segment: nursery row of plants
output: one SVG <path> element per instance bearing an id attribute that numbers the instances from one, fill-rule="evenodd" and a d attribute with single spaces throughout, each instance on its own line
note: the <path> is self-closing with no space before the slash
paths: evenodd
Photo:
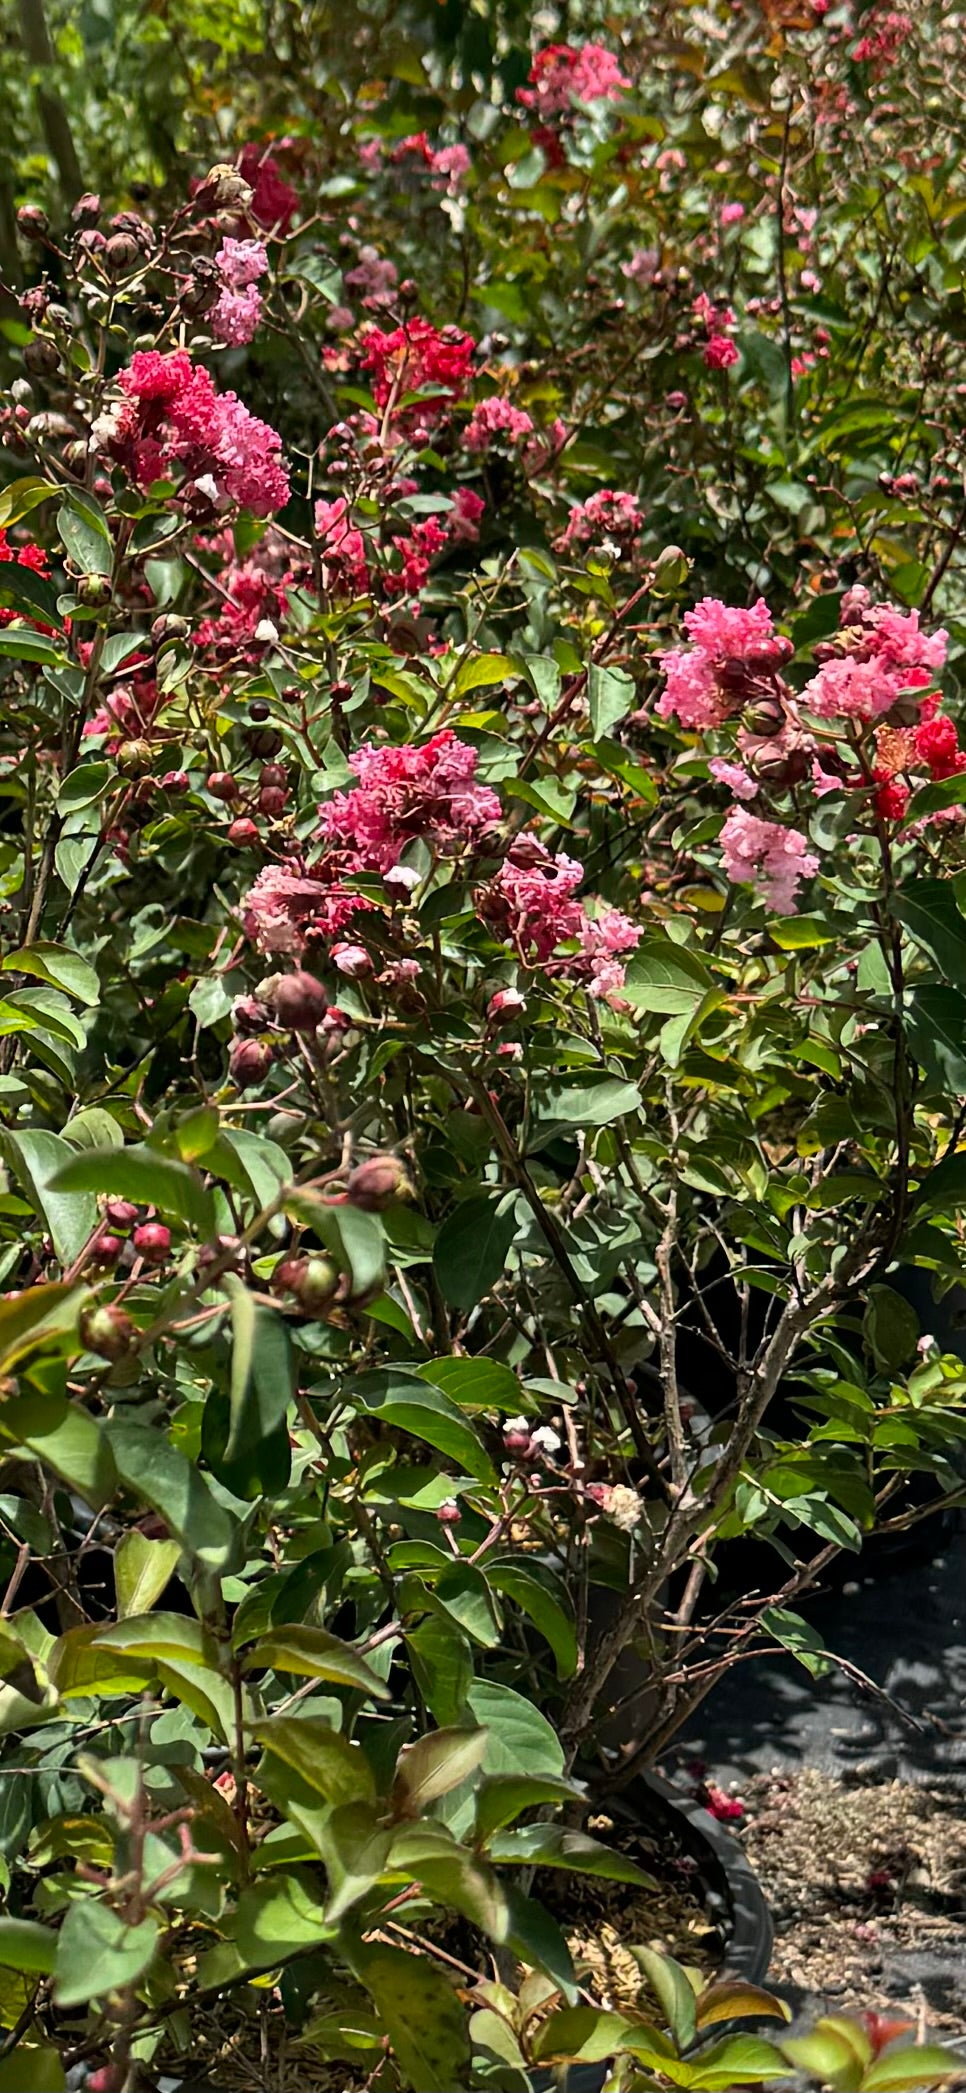
<path id="1" fill-rule="evenodd" d="M 371 0 L 323 6 L 22 0 L 2 28 L 0 643 L 0 2088 L 130 2093 L 178 2070 L 227 2086 L 524 2090 L 576 2061 L 618 2090 L 811 2082 L 870 2093 L 950 2081 L 963 2062 L 906 2023 L 834 2014 L 802 2037 L 760 1988 L 663 1952 L 616 1802 L 666 1751 L 725 1672 L 776 1646 L 817 1678 L 830 1664 L 807 1594 L 867 1548 L 870 1563 L 963 1497 L 966 1379 L 954 1323 L 966 1266 L 966 746 L 959 737 L 966 625 L 963 17 L 955 7 L 809 0 L 524 8 L 515 0 Z M 558 1874 L 633 1892 L 641 2008 L 617 2013 L 571 1945 Z"/>

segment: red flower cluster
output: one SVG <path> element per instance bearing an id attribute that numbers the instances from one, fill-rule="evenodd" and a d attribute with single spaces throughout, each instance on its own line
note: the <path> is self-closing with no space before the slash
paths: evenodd
<path id="1" fill-rule="evenodd" d="M 388 333 L 372 326 L 365 335 L 362 368 L 371 374 L 372 391 L 378 406 L 383 409 L 391 399 L 415 391 L 431 391 L 451 402 L 463 397 L 469 380 L 475 344 L 471 336 L 452 326 L 441 330 L 419 316 Z"/>
<path id="2" fill-rule="evenodd" d="M 186 351 L 137 353 L 118 379 L 123 398 L 94 424 L 93 439 L 144 491 L 170 475 L 173 463 L 181 470 L 179 501 L 213 510 L 237 505 L 265 517 L 283 507 L 289 498 L 289 480 L 281 458 L 281 438 L 270 426 L 253 416 L 233 392 L 217 393 L 207 369 L 194 366 Z"/>
<path id="3" fill-rule="evenodd" d="M 18 546 L 10 544 L 6 531 L 0 528 L 0 563 L 14 563 L 47 578 L 49 574 L 49 559 L 44 549 L 33 542 Z M 9 625 L 20 613 L 12 609 L 0 608 L 0 628 Z M 40 629 L 51 629 L 40 625 Z M 30 622 L 39 623 L 35 619 Z"/>
<path id="4" fill-rule="evenodd" d="M 250 143 L 244 147 L 237 164 L 243 178 L 254 191 L 249 214 L 265 229 L 282 238 L 288 233 L 299 207 L 298 193 L 284 179 L 277 161 L 268 150 L 255 143 Z"/>

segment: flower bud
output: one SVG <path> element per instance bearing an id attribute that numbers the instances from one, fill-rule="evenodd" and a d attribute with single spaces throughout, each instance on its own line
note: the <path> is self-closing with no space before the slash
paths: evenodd
<path id="1" fill-rule="evenodd" d="M 320 1255 L 312 1255 L 304 1259 L 291 1261 L 296 1268 L 288 1282 L 290 1289 L 301 1307 L 309 1314 L 319 1313 L 331 1304 L 339 1290 L 340 1276 L 338 1269 L 328 1258 Z"/>
<path id="2" fill-rule="evenodd" d="M 118 769 L 122 775 L 131 778 L 138 778 L 150 771 L 153 760 L 153 751 L 150 743 L 143 739 L 131 739 L 121 743 L 116 751 L 115 760 Z"/>
<path id="3" fill-rule="evenodd" d="M 249 703 L 248 712 L 249 719 L 255 724 L 260 725 L 269 720 L 271 716 L 271 709 L 267 700 L 257 699 Z"/>
<path id="4" fill-rule="evenodd" d="M 244 996 L 236 999 L 232 1007 L 231 1016 L 233 1027 L 236 1033 L 242 1036 L 255 1036 L 266 1027 L 270 1021 L 270 1015 L 267 1007 L 253 996 Z"/>
<path id="5" fill-rule="evenodd" d="M 686 584 L 690 570 L 690 562 L 681 548 L 675 545 L 664 547 L 654 566 L 651 584 L 652 593 L 660 598 L 674 594 Z"/>
<path id="6" fill-rule="evenodd" d="M 171 1243 L 170 1230 L 161 1223 L 144 1223 L 134 1230 L 132 1240 L 136 1254 L 149 1264 L 159 1265 L 165 1262 L 170 1251 Z"/>
<path id="7" fill-rule="evenodd" d="M 346 1185 L 346 1199 L 349 1204 L 368 1212 L 380 1212 L 398 1201 L 410 1199 L 413 1195 L 413 1188 L 402 1161 L 391 1154 L 373 1156 L 355 1167 L 349 1174 Z"/>
<path id="8" fill-rule="evenodd" d="M 277 787 L 263 787 L 259 793 L 259 811 L 270 819 L 277 819 L 283 815 L 288 802 L 288 795 L 287 790 Z"/>
<path id="9" fill-rule="evenodd" d="M 785 724 L 785 713 L 780 703 L 773 699 L 765 699 L 748 708 L 744 714 L 742 723 L 749 733 L 757 737 L 769 738 L 780 733 Z"/>
<path id="10" fill-rule="evenodd" d="M 75 585 L 75 593 L 80 604 L 88 608 L 99 608 L 107 605 L 111 599 L 111 585 L 107 577 L 95 574 L 85 574 L 79 578 Z"/>
<path id="11" fill-rule="evenodd" d="M 113 1228 L 127 1230 L 137 1222 L 139 1210 L 138 1206 L 132 1202 L 119 1198 L 107 1198 L 104 1204 L 104 1213 Z"/>
<path id="12" fill-rule="evenodd" d="M 54 342 L 44 337 L 34 336 L 24 347 L 23 358 L 26 368 L 35 375 L 51 375 L 59 370 L 61 362 L 60 354 Z"/>
<path id="13" fill-rule="evenodd" d="M 225 163 L 216 163 L 208 172 L 195 195 L 195 204 L 206 210 L 233 210 L 241 213 L 248 210 L 253 200 L 253 191 L 236 167 Z"/>
<path id="14" fill-rule="evenodd" d="M 96 226 L 101 210 L 101 200 L 99 195 L 87 192 L 80 197 L 72 208 L 71 217 L 75 225 L 84 230 Z"/>
<path id="15" fill-rule="evenodd" d="M 141 249 L 137 240 L 129 232 L 116 232 L 107 239 L 104 251 L 105 261 L 112 274 L 120 274 L 136 265 L 141 257 Z"/>
<path id="16" fill-rule="evenodd" d="M 136 1328 L 131 1319 L 121 1308 L 108 1304 L 95 1304 L 86 1306 L 79 1319 L 79 1336 L 87 1350 L 111 1362 L 117 1362 L 130 1351 Z"/>
<path id="17" fill-rule="evenodd" d="M 340 943 L 332 946 L 330 956 L 337 969 L 349 978 L 361 978 L 373 971 L 373 962 L 368 952 L 360 945 L 348 943 Z"/>
<path id="18" fill-rule="evenodd" d="M 516 987 L 497 991 L 491 998 L 487 1006 L 487 1015 L 491 1022 L 504 1021 L 511 1021 L 526 1009 L 526 998 Z"/>
<path id="19" fill-rule="evenodd" d="M 259 831 L 255 822 L 248 817 L 241 816 L 232 821 L 227 830 L 227 837 L 230 842 L 237 847 L 249 847 L 259 841 Z"/>
<path id="20" fill-rule="evenodd" d="M 207 776 L 206 783 L 208 792 L 217 799 L 227 802 L 240 796 L 238 783 L 232 773 L 225 771 L 213 771 Z"/>
<path id="21" fill-rule="evenodd" d="M 110 1267 L 116 1264 L 124 1248 L 123 1241 L 115 1235 L 106 1233 L 99 1236 L 90 1253 L 89 1261 L 92 1265 Z"/>
<path id="22" fill-rule="evenodd" d="M 183 770 L 173 770 L 164 773 L 159 781 L 162 790 L 173 795 L 180 795 L 190 791 L 190 779 L 187 772 Z"/>
<path id="23" fill-rule="evenodd" d="M 277 730 L 271 727 L 257 727 L 246 732 L 246 744 L 252 756 L 260 760 L 275 756 L 283 746 L 283 738 Z"/>
<path id="24" fill-rule="evenodd" d="M 461 1522 L 462 1514 L 458 1502 L 451 1498 L 443 1501 L 438 1508 L 436 1515 L 438 1523 L 445 1526 L 454 1526 Z"/>
<path id="25" fill-rule="evenodd" d="M 262 992 L 280 1026 L 293 1032 L 310 1034 L 315 1031 L 325 1014 L 328 1000 L 324 987 L 315 977 L 303 970 L 296 970 L 290 974 L 271 977 L 270 984 L 264 987 Z"/>
<path id="26" fill-rule="evenodd" d="M 27 240 L 43 240 L 49 231 L 50 222 L 46 212 L 40 206 L 30 204 L 20 207 L 16 214 L 18 229 Z"/>
<path id="27" fill-rule="evenodd" d="M 239 1088 L 255 1087 L 261 1082 L 271 1066 L 274 1058 L 273 1049 L 267 1041 L 256 1038 L 238 1038 L 233 1042 L 229 1055 L 229 1073 Z"/>
<path id="28" fill-rule="evenodd" d="M 287 789 L 288 782 L 287 773 L 283 766 L 273 763 L 265 763 L 261 769 L 259 783 L 261 788 L 278 788 Z"/>
<path id="29" fill-rule="evenodd" d="M 159 647 L 167 642 L 189 638 L 191 629 L 189 621 L 180 615 L 169 613 L 162 613 L 152 622 L 150 636 L 155 647 Z"/>

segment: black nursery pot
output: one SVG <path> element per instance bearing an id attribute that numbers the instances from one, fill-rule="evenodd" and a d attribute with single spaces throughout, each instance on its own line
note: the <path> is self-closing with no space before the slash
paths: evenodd
<path id="1" fill-rule="evenodd" d="M 708 1912 L 724 1935 L 725 1953 L 721 1975 L 756 1984 L 764 1983 L 770 1964 L 774 1935 L 770 1911 L 757 1878 L 735 1839 L 701 1806 L 686 1798 L 657 1774 L 642 1773 L 607 1810 L 617 1823 L 642 1824 L 652 1831 L 666 1827 L 698 1868 L 693 1880 L 700 1886 Z M 607 2074 L 606 2065 L 574 2065 L 561 2077 L 548 2070 L 533 2073 L 530 2081 L 535 2093 L 599 2093 Z"/>

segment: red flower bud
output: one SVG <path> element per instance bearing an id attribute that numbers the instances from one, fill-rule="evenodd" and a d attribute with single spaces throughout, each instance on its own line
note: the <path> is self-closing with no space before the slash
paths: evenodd
<path id="1" fill-rule="evenodd" d="M 111 1266 L 116 1264 L 124 1248 L 123 1240 L 113 1234 L 105 1233 L 98 1238 L 91 1251 L 89 1260 L 92 1265 Z"/>
<path id="2" fill-rule="evenodd" d="M 350 1172 L 346 1185 L 346 1197 L 349 1204 L 368 1212 L 379 1212 L 396 1202 L 412 1197 L 412 1187 L 403 1163 L 395 1156 L 388 1154 L 369 1158 Z"/>
<path id="3" fill-rule="evenodd" d="M 263 991 L 279 1025 L 296 1033 L 311 1033 L 317 1028 L 325 1014 L 328 1000 L 324 987 L 316 978 L 303 970 L 297 970 L 290 974 L 273 977 L 269 988 Z"/>
<path id="4" fill-rule="evenodd" d="M 232 773 L 225 771 L 214 771 L 208 775 L 206 782 L 207 789 L 212 796 L 226 802 L 236 799 L 239 795 L 239 788 L 236 780 Z"/>
<path id="5" fill-rule="evenodd" d="M 165 1262 L 170 1251 L 171 1243 L 170 1229 L 159 1223 L 145 1223 L 134 1230 L 132 1241 L 136 1253 L 148 1264 L 159 1265 Z"/>
<path id="6" fill-rule="evenodd" d="M 127 1230 L 137 1221 L 139 1209 L 134 1203 L 118 1198 L 107 1198 L 104 1207 L 105 1216 L 114 1228 Z"/>
<path id="7" fill-rule="evenodd" d="M 249 1036 L 256 1035 L 264 1029 L 270 1021 L 269 1012 L 265 1005 L 252 996 L 238 997 L 232 1007 L 231 1017 L 234 1030 L 239 1034 Z"/>
<path id="8" fill-rule="evenodd" d="M 263 787 L 259 793 L 259 810 L 269 818 L 276 819 L 284 813 L 288 798 L 287 790 L 277 787 Z"/>
<path id="9" fill-rule="evenodd" d="M 259 841 L 259 831 L 255 822 L 247 817 L 241 816 L 232 821 L 227 831 L 227 838 L 234 845 L 238 847 L 248 847 Z"/>
<path id="10" fill-rule="evenodd" d="M 190 779 L 188 773 L 183 770 L 172 770 L 163 774 L 159 782 L 162 790 L 170 794 L 180 795 L 190 791 Z"/>
<path id="11" fill-rule="evenodd" d="M 259 782 L 261 788 L 278 788 L 287 789 L 288 781 L 287 774 L 283 766 L 273 763 L 265 763 L 261 769 Z"/>
<path id="12" fill-rule="evenodd" d="M 255 1038 L 239 1038 L 234 1041 L 229 1054 L 229 1071 L 233 1080 L 241 1088 L 253 1087 L 260 1083 L 268 1071 L 274 1059 L 273 1049 L 268 1042 Z"/>

